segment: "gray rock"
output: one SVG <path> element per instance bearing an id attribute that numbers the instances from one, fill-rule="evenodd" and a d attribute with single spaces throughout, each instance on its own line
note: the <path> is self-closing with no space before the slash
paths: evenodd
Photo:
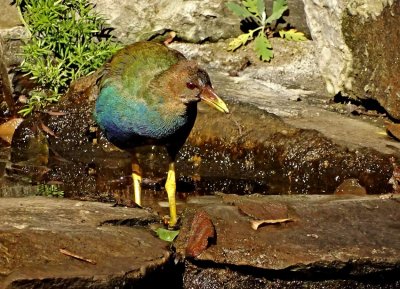
<path id="1" fill-rule="evenodd" d="M 214 42 L 223 39 L 234 37 L 240 34 L 240 19 L 231 12 L 225 5 L 226 1 L 217 0 L 199 1 L 189 0 L 191 1 L 170 1 L 166 0 L 158 1 L 154 0 L 146 1 L 126 1 L 97 0 L 93 1 L 97 6 L 95 9 L 105 16 L 110 22 L 111 26 L 116 29 L 114 33 L 119 39 L 125 43 L 129 43 L 139 40 L 145 40 L 164 34 L 169 31 L 175 31 L 178 37 L 189 42 L 200 42 L 207 40 Z M 290 14 L 285 18 L 288 22 L 307 34 L 309 34 L 304 15 L 304 7 L 302 2 L 298 0 L 289 1 Z M 272 7 L 272 0 L 267 0 L 266 4 L 269 14 Z M 235 0 L 229 1 L 238 3 L 241 1 Z"/>
<path id="2" fill-rule="evenodd" d="M 146 40 L 164 34 L 169 31 L 175 31 L 178 37 L 190 42 L 198 42 L 206 40 L 210 40 L 215 41 L 232 37 L 240 33 L 239 24 L 239 18 L 232 14 L 225 5 L 225 1 L 220 0 L 198 1 L 191 0 L 189 1 L 171 1 L 165 0 L 133 1 L 95 0 L 96 10 L 107 18 L 114 29 L 115 27 L 114 35 L 124 43 L 129 43 L 141 40 Z"/>
<path id="3" fill-rule="evenodd" d="M 400 38 L 400 33 L 397 28 L 400 22 L 400 5 L 399 1 L 383 0 L 376 1 L 372 0 L 368 1 L 348 0 L 335 1 L 327 0 L 320 1 L 304 0 L 307 19 L 313 39 L 316 43 L 318 54 L 318 60 L 323 78 L 325 79 L 327 91 L 332 95 L 339 93 L 357 99 L 373 99 L 379 102 L 393 118 L 400 118 L 400 107 L 398 103 L 398 97 L 400 90 L 397 78 L 392 76 L 397 74 L 400 70 L 400 60 L 397 48 L 393 43 L 397 43 Z"/>

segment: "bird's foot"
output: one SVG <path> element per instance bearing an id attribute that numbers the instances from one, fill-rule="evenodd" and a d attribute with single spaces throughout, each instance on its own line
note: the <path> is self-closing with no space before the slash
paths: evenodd
<path id="1" fill-rule="evenodd" d="M 175 221 L 171 220 L 170 216 L 166 215 L 162 217 L 162 220 L 164 225 L 168 227 L 168 230 L 175 230 L 179 229 L 179 219 L 175 219 Z"/>

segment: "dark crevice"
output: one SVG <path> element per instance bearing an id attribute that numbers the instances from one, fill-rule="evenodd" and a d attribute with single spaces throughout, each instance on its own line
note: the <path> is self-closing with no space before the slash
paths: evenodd
<path id="1" fill-rule="evenodd" d="M 106 225 L 121 226 L 135 227 L 136 226 L 145 227 L 151 224 L 160 223 L 160 220 L 157 218 L 155 217 L 151 219 L 119 219 L 107 220 L 100 223 L 100 226 Z"/>
<path id="2" fill-rule="evenodd" d="M 121 287 L 117 287 L 120 288 L 128 289 L 132 288 L 138 288 L 157 289 L 161 288 L 182 289 L 183 287 L 183 281 L 184 263 L 175 263 L 174 259 L 174 255 L 170 255 L 172 256 L 164 265 L 153 270 L 151 272 L 147 271 L 144 277 L 138 280 L 127 282 Z"/>
<path id="3" fill-rule="evenodd" d="M 334 102 L 337 103 L 346 104 L 350 104 L 356 106 L 361 107 L 367 111 L 375 111 L 379 114 L 385 115 L 386 116 L 391 120 L 395 122 L 399 122 L 398 121 L 391 117 L 387 111 L 381 105 L 377 100 L 369 98 L 365 99 L 361 99 L 359 98 L 355 99 L 345 96 L 344 96 L 340 93 L 339 93 L 334 96 Z M 357 114 L 357 112 L 354 113 Z"/>
<path id="4" fill-rule="evenodd" d="M 204 270 L 208 269 L 225 270 L 227 269 L 242 275 L 250 276 L 254 278 L 265 278 L 269 280 L 300 281 L 317 282 L 329 280 L 349 280 L 372 284 L 391 283 L 399 280 L 400 272 L 400 264 L 375 263 L 371 261 L 359 261 L 347 263 L 339 262 L 316 263 L 312 265 L 296 265 L 280 270 L 264 269 L 246 265 L 237 265 L 220 263 L 216 263 L 211 261 L 196 260 L 192 260 L 186 262 L 196 267 L 197 270 Z"/>

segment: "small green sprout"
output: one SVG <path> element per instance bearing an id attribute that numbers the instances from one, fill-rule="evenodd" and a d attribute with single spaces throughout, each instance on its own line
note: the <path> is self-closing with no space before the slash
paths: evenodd
<path id="1" fill-rule="evenodd" d="M 241 5 L 231 2 L 227 3 L 226 6 L 235 14 L 244 20 L 249 19 L 255 22 L 258 26 L 257 28 L 250 30 L 246 33 L 240 35 L 229 43 L 228 50 L 233 51 L 246 44 L 250 41 L 254 40 L 254 49 L 258 56 L 263 61 L 270 61 L 274 56 L 271 43 L 268 39 L 273 36 L 276 26 L 276 22 L 283 17 L 284 12 L 288 10 L 287 0 L 274 0 L 273 5 L 272 14 L 267 17 L 267 15 L 264 0 L 242 0 Z M 279 32 L 280 37 L 287 40 L 298 41 L 304 41 L 306 38 L 303 33 L 293 29 L 281 30 Z"/>
<path id="2" fill-rule="evenodd" d="M 60 189 L 57 185 L 41 184 L 38 186 L 38 190 L 37 194 L 38 196 L 55 197 L 60 197 L 60 198 L 64 197 L 64 191 Z"/>

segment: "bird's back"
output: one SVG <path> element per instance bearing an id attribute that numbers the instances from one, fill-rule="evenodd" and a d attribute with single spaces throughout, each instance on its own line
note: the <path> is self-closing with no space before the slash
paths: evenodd
<path id="1" fill-rule="evenodd" d="M 100 92 L 96 102 L 95 119 L 109 140 L 121 148 L 126 149 L 145 144 L 150 144 L 159 142 L 162 144 L 189 121 L 185 117 L 166 116 L 161 113 L 159 107 L 170 100 L 149 93 L 149 87 L 153 79 L 181 60 L 185 60 L 184 56 L 177 51 L 169 49 L 163 45 L 151 42 L 137 42 L 118 51 L 106 67 L 100 83 Z M 192 126 L 194 120 L 190 120 Z"/>
<path id="2" fill-rule="evenodd" d="M 109 64 L 106 67 L 105 73 L 100 85 L 101 88 L 111 85 L 116 86 L 123 97 L 132 98 L 139 98 L 144 96 L 139 94 L 146 89 L 152 79 L 157 75 L 166 70 L 179 61 L 185 59 L 185 57 L 177 51 L 169 49 L 164 45 L 152 42 L 139 42 L 128 46 L 116 53 Z"/>

